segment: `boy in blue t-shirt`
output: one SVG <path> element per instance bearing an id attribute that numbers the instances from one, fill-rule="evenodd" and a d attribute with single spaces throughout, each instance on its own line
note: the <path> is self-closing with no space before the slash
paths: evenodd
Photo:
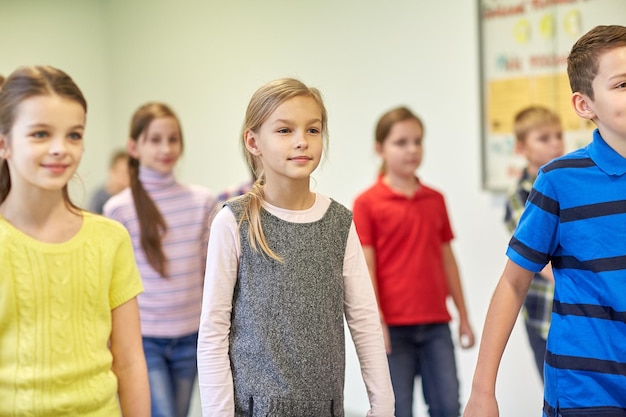
<path id="1" fill-rule="evenodd" d="M 597 26 L 580 38 L 573 47 L 568 58 L 568 74 L 572 91 L 572 106 L 581 118 L 593 121 L 598 126 L 589 145 L 555 160 L 542 167 L 530 193 L 527 206 L 507 250 L 508 261 L 491 301 L 486 320 L 470 398 L 463 417 L 486 417 L 499 415 L 495 394 L 495 385 L 498 367 L 507 341 L 534 274 L 551 261 L 555 280 L 552 322 L 548 338 L 544 370 L 545 382 L 543 416 L 612 416 L 626 416 L 626 269 L 626 26 Z"/>

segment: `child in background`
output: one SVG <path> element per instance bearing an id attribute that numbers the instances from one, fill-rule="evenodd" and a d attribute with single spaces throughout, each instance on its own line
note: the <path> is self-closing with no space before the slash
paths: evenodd
<path id="1" fill-rule="evenodd" d="M 474 345 L 474 337 L 469 323 L 458 269 L 450 243 L 453 237 L 443 197 L 440 193 L 422 183 L 414 174 L 422 160 L 423 125 L 420 119 L 404 106 L 386 112 L 378 122 L 375 134 L 375 149 L 384 162 L 377 183 L 357 197 L 354 204 L 354 219 L 377 296 L 395 397 L 395 417 L 408 417 L 413 415 L 413 394 L 415 377 L 421 374 L 424 397 L 431 417 L 458 417 L 460 411 L 458 382 L 454 348 L 448 323 L 451 319 L 446 306 L 447 297 L 451 296 L 460 316 L 459 335 L 464 348 Z"/>
<path id="2" fill-rule="evenodd" d="M 90 210 L 98 214 L 103 214 L 103 206 L 110 197 L 120 192 L 129 185 L 128 153 L 124 150 L 117 150 L 111 155 L 109 166 L 107 179 L 105 184 L 97 189 L 93 195 L 90 204 Z"/>
<path id="3" fill-rule="evenodd" d="M 551 261 L 555 283 L 552 319 L 548 337 L 544 368 L 544 393 L 543 416 L 626 416 L 626 326 L 624 316 L 626 309 L 626 207 L 626 26 L 596 26 L 574 44 L 568 57 L 568 74 L 572 91 L 572 104 L 579 117 L 593 121 L 597 126 L 590 144 L 544 165 L 540 170 L 517 228 L 507 250 L 508 261 L 492 298 L 485 323 L 471 394 L 463 416 L 469 417 L 489 417 L 499 415 L 495 392 L 497 372 L 506 344 L 533 277 Z"/>
<path id="4" fill-rule="evenodd" d="M 287 416 L 340 417 L 344 415 L 343 395 L 345 366 L 344 314 L 355 344 L 371 407 L 367 416 L 393 417 L 393 397 L 375 298 L 350 211 L 328 197 L 310 190 L 310 176 L 320 162 L 327 139 L 327 116 L 320 92 L 294 79 L 286 78 L 269 82 L 254 93 L 248 106 L 241 139 L 248 164 L 258 178 L 251 191 L 230 202 L 216 215 L 211 228 L 198 350 L 199 380 L 203 413 L 204 417 Z"/>
<path id="5" fill-rule="evenodd" d="M 505 222 L 510 232 L 513 233 L 523 212 L 527 200 L 540 167 L 563 154 L 564 148 L 560 119 L 558 115 L 545 107 L 537 106 L 530 106 L 517 113 L 514 120 L 514 131 L 516 139 L 516 151 L 525 157 L 526 165 L 515 188 L 509 193 L 506 205 Z M 552 307 L 552 301 L 554 290 L 554 278 L 551 265 L 547 264 L 543 271 L 534 275 L 527 295 L 524 302 L 523 313 L 527 334 L 534 356 L 536 366 L 543 381 L 543 366 Z"/>
<path id="6" fill-rule="evenodd" d="M 254 184 L 256 177 L 254 173 L 250 171 L 250 180 L 242 183 L 235 187 L 230 187 L 224 190 L 218 195 L 217 200 L 219 205 L 232 198 L 237 197 L 246 193 L 251 190 Z"/>
<path id="7" fill-rule="evenodd" d="M 75 173 L 82 156 L 87 104 L 80 90 L 68 75 L 54 67 L 20 67 L 8 77 L 0 94 L 0 416 L 35 415 L 43 417 L 70 416 L 126 416 L 147 417 L 150 413 L 148 378 L 141 344 L 139 314 L 136 297 L 142 288 L 127 231 L 117 223 L 82 210 L 72 203 L 68 194 L 68 183 Z"/>
<path id="8" fill-rule="evenodd" d="M 237 186 L 233 187 L 229 187 L 225 189 L 218 195 L 217 200 L 220 202 L 224 202 L 234 197 L 242 195 L 251 190 L 254 183 L 253 179 L 249 180 L 249 181 L 242 183 Z"/>
<path id="9" fill-rule="evenodd" d="M 186 417 L 197 372 L 196 351 L 206 253 L 206 235 L 210 216 L 215 208 L 215 200 L 210 191 L 200 186 L 180 184 L 175 178 L 173 170 L 183 151 L 183 138 L 179 120 L 171 108 L 162 103 L 152 102 L 141 106 L 132 117 L 128 144 L 130 181 L 130 187 L 113 197 L 105 205 L 103 214 L 120 222 L 129 230 L 145 291 L 139 298 L 143 344 L 148 367 L 152 402 L 152 416 Z"/>

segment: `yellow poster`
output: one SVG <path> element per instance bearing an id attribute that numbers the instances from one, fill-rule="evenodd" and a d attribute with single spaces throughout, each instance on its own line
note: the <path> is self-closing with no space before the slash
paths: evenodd
<path id="1" fill-rule="evenodd" d="M 591 140 L 592 130 L 596 127 L 590 122 L 579 118 L 573 110 L 571 103 L 571 91 L 567 74 L 567 57 L 572 46 L 580 36 L 597 25 L 619 24 L 626 25 L 626 0 L 481 0 L 481 60 L 483 111 L 483 186 L 488 190 L 505 191 L 514 185 L 525 162 L 514 151 L 513 120 L 516 113 L 529 105 L 542 105 L 556 111 L 561 116 L 567 152 L 583 146 Z"/>

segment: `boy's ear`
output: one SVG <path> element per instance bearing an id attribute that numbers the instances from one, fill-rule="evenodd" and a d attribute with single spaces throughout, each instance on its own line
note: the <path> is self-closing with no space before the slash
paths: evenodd
<path id="1" fill-rule="evenodd" d="M 579 92 L 575 92 L 572 96 L 572 104 L 575 111 L 579 117 L 590 120 L 594 119 L 596 116 L 591 105 L 592 101 L 589 97 Z"/>
<path id="2" fill-rule="evenodd" d="M 525 144 L 524 142 L 520 140 L 517 140 L 515 141 L 514 152 L 519 155 L 524 155 L 525 148 Z"/>
<path id="3" fill-rule="evenodd" d="M 137 141 L 134 140 L 129 138 L 126 144 L 126 148 L 128 153 L 132 158 L 139 159 L 139 155 L 137 149 Z"/>
<path id="4" fill-rule="evenodd" d="M 244 134 L 244 140 L 246 148 L 252 155 L 256 156 L 260 156 L 261 152 L 259 148 L 258 147 L 256 139 L 254 132 L 250 130 L 246 130 Z"/>

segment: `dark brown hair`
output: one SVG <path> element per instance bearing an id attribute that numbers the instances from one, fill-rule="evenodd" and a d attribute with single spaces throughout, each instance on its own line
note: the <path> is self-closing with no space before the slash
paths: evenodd
<path id="1" fill-rule="evenodd" d="M 594 98 L 594 94 L 592 86 L 593 81 L 597 75 L 599 64 L 600 56 L 609 50 L 619 47 L 626 46 L 626 27 L 617 25 L 611 25 L 607 26 L 596 26 L 580 38 L 574 45 L 571 50 L 567 60 L 567 71 L 571 87 L 572 93 L 578 92 L 588 96 L 592 101 Z"/>
<path id="2" fill-rule="evenodd" d="M 87 113 L 87 103 L 81 91 L 68 74 L 58 69 L 48 66 L 25 66 L 17 69 L 7 77 L 0 91 L 0 134 L 6 136 L 5 140 L 10 140 L 10 133 L 17 116 L 18 106 L 24 101 L 35 96 L 54 95 L 77 102 Z M 7 160 L 1 160 L 0 173 L 0 203 L 6 199 L 11 189 L 11 181 Z M 68 207 L 79 211 L 79 208 L 71 202 L 67 184 L 63 188 L 63 197 Z"/>
<path id="3" fill-rule="evenodd" d="M 130 186 L 140 227 L 140 243 L 149 264 L 163 277 L 167 277 L 167 260 L 162 247 L 162 235 L 167 229 L 166 222 L 156 205 L 143 186 L 139 178 L 139 160 L 131 156 L 129 156 L 129 165 Z M 156 102 L 150 102 L 139 107 L 135 112 L 132 118 L 130 128 L 130 140 L 137 142 L 147 131 L 152 121 L 158 118 L 164 118 L 171 117 L 177 121 L 182 147 L 183 139 L 182 130 L 178 118 L 172 109 L 164 103 Z M 148 140 L 144 136 L 142 140 Z"/>

